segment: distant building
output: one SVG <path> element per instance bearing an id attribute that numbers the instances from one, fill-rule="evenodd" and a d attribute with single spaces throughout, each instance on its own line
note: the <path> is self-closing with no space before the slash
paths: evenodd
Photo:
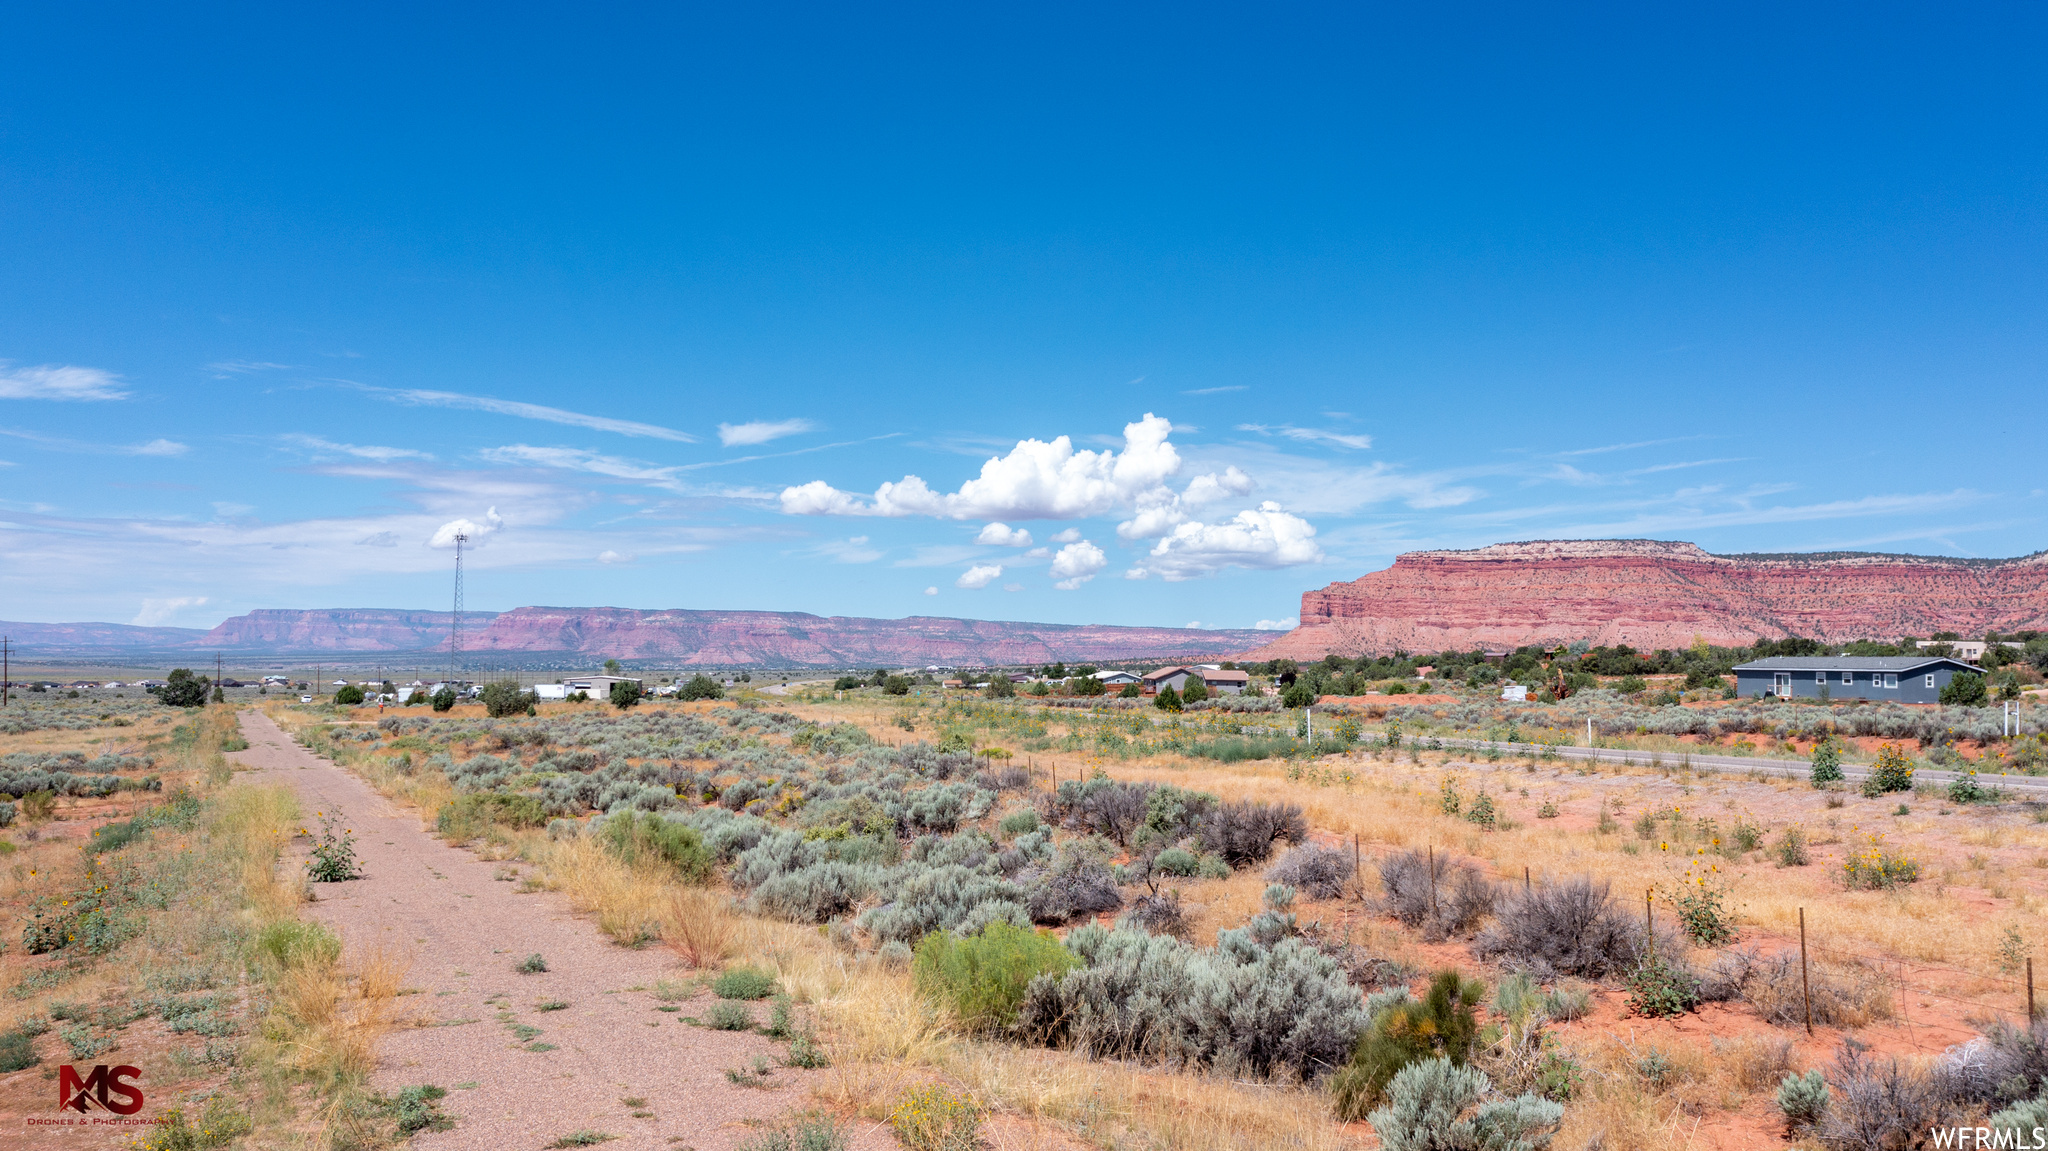
<path id="1" fill-rule="evenodd" d="M 1143 676 L 1140 681 L 1145 694 L 1156 694 L 1168 687 L 1178 692 L 1183 688 L 1191 670 L 1183 666 L 1172 666 L 1156 670 Z"/>
<path id="2" fill-rule="evenodd" d="M 1782 698 L 1815 698 L 1889 700 L 1904 703 L 1938 703 L 1941 689 L 1958 673 L 1984 674 L 1983 668 L 1949 656 L 1823 657 L 1773 657 L 1735 666 L 1739 694 L 1744 697 L 1772 695 Z"/>
<path id="3" fill-rule="evenodd" d="M 1210 692 L 1235 695 L 1243 693 L 1249 686 L 1250 678 L 1248 673 L 1241 670 L 1228 670 L 1205 667 L 1199 671 L 1201 680 Z"/>
<path id="4" fill-rule="evenodd" d="M 1945 646 L 1950 649 L 1949 654 L 1957 659 L 1972 663 L 1980 661 L 1990 645 L 1982 640 L 1973 641 L 1967 640 L 1946 641 L 1938 640 L 1916 640 L 1916 647 L 1922 651 L 1938 646 Z M 2025 645 L 2015 641 L 2001 641 L 2001 646 L 2017 649 Z"/>
<path id="5" fill-rule="evenodd" d="M 1519 702 L 1528 702 L 1528 686 L 1517 684 L 1504 686 L 1500 697 L 1502 701 Z"/>
<path id="6" fill-rule="evenodd" d="M 1105 687 L 1120 688 L 1125 685 L 1140 683 L 1142 678 L 1133 672 L 1119 670 L 1102 670 L 1094 673 L 1092 677 L 1102 683 Z"/>

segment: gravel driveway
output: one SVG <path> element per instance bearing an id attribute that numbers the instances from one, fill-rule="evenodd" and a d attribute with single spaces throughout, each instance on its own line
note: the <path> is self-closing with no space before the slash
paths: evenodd
<path id="1" fill-rule="evenodd" d="M 297 793 L 308 812 L 341 812 L 356 835 L 364 879 L 316 886 L 311 915 L 338 930 L 351 957 L 382 947 L 411 961 L 403 986 L 419 990 L 398 1000 L 400 1018 L 424 1024 L 395 1028 L 381 1044 L 373 1085 L 386 1093 L 422 1082 L 449 1089 L 442 1106 L 457 1122 L 452 1130 L 418 1135 L 411 1145 L 425 1151 L 533 1151 L 581 1129 L 616 1136 L 605 1148 L 714 1151 L 735 1146 L 752 1132 L 746 1121 L 769 1119 L 809 1104 L 806 1080 L 817 1074 L 775 1066 L 766 1089 L 732 1086 L 725 1070 L 752 1066 L 757 1056 L 774 1063 L 787 1047 L 757 1034 L 711 1031 L 679 1021 L 708 1011 L 708 993 L 665 1013 L 651 991 L 658 979 L 689 977 L 666 950 L 630 950 L 607 941 L 558 894 L 516 892 L 520 884 L 493 877 L 506 868 L 447 845 L 422 830 L 420 815 L 399 808 L 359 779 L 294 743 L 266 715 L 244 710 L 240 721 L 250 748 L 231 757 L 256 771 L 253 780 L 285 783 Z M 894 1140 L 861 1123 L 860 1147 L 892 1147 Z M 547 972 L 521 975 L 514 966 L 535 952 L 546 958 Z M 568 1007 L 541 1012 L 539 1004 L 553 1001 Z M 765 1023 L 767 1004 L 758 1003 L 755 1017 Z"/>

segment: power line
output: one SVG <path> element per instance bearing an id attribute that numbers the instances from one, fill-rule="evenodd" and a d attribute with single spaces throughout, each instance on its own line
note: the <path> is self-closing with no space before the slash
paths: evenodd
<path id="1" fill-rule="evenodd" d="M 451 621 L 450 660 L 450 671 L 449 678 L 452 683 L 460 681 L 462 632 L 462 619 L 464 608 L 463 547 L 467 539 L 466 534 L 457 533 L 455 537 L 455 564 L 453 610 Z"/>

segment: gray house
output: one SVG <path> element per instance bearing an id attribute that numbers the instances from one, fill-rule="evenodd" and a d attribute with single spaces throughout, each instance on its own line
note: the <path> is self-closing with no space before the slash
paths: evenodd
<path id="1" fill-rule="evenodd" d="M 1985 669 L 1950 657 L 1920 655 L 1893 657 L 1772 657 L 1735 666 L 1739 695 L 1746 698 L 1770 694 L 1785 698 L 1812 698 L 1886 700 L 1904 703 L 1938 703 L 1941 689 L 1959 672 L 1983 675 Z"/>

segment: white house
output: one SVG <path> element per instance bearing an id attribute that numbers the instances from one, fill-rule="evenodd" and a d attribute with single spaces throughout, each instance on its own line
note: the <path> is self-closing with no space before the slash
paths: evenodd
<path id="1" fill-rule="evenodd" d="M 1118 688 L 1130 684 L 1139 683 L 1141 679 L 1136 673 L 1120 670 L 1103 670 L 1093 673 L 1092 677 L 1100 682 L 1106 687 Z"/>

